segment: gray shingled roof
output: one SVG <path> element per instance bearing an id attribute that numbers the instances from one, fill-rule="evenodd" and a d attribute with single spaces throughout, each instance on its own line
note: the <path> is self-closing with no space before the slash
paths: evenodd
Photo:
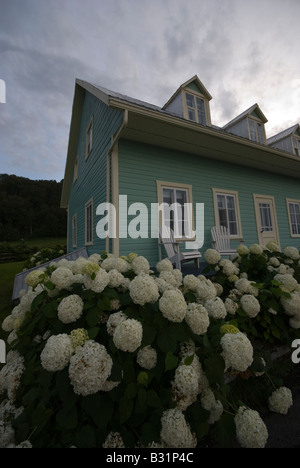
<path id="1" fill-rule="evenodd" d="M 293 126 L 271 137 L 267 139 L 267 144 L 271 145 L 272 144 L 285 138 L 291 135 L 296 131 L 299 124 L 297 124 Z"/>

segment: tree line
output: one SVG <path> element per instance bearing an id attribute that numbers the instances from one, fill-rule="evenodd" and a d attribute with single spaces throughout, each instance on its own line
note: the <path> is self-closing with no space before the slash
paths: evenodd
<path id="1" fill-rule="evenodd" d="M 26 239 L 36 237 L 61 237 L 66 236 L 67 224 L 67 219 L 66 210 L 60 208 L 60 200 L 63 181 L 59 182 L 52 180 L 34 180 L 14 175 L 0 174 L 0 241 L 8 241 Z"/>

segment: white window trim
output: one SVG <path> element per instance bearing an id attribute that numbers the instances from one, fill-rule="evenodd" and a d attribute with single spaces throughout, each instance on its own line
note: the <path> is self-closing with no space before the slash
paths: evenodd
<path id="1" fill-rule="evenodd" d="M 182 92 L 182 98 L 183 112 L 184 118 L 190 121 L 191 122 L 199 123 L 198 120 L 198 116 L 196 111 L 196 121 L 189 119 L 187 102 L 186 99 L 186 94 L 190 94 L 194 96 L 195 97 L 193 98 L 198 97 L 203 100 L 204 103 L 205 113 L 206 126 L 211 126 L 210 108 L 208 99 L 201 93 L 188 88 L 185 88 Z"/>
<path id="2" fill-rule="evenodd" d="M 85 205 L 85 245 L 93 245 L 94 239 L 94 230 L 93 228 L 94 224 L 93 205 L 93 198 L 91 198 Z M 90 205 L 91 207 L 91 240 L 88 240 L 88 227 L 87 210 Z"/>
<path id="3" fill-rule="evenodd" d="M 236 213 L 237 227 L 238 231 L 237 235 L 230 235 L 230 238 L 234 240 L 242 240 L 243 238 L 241 220 L 240 215 L 239 200 L 238 191 L 228 190 L 222 189 L 212 188 L 214 209 L 215 223 L 216 226 L 220 226 L 219 219 L 219 213 L 218 209 L 217 196 L 218 194 L 223 195 L 229 195 L 234 196 L 235 200 L 235 207 Z"/>
<path id="4" fill-rule="evenodd" d="M 75 248 L 77 247 L 77 213 L 72 216 L 72 247 Z"/>
<path id="5" fill-rule="evenodd" d="M 162 193 L 163 188 L 167 188 L 176 189 L 182 190 L 182 189 L 187 191 L 188 202 L 191 209 L 189 213 L 189 220 L 191 229 L 195 232 L 194 217 L 193 203 L 192 194 L 192 185 L 173 182 L 165 181 L 161 181 L 157 180 L 157 196 L 158 204 L 162 207 L 163 199 Z M 193 241 L 196 238 L 187 238 L 182 237 L 174 239 L 179 242 Z M 162 210 L 159 210 L 159 225 L 161 228 L 163 221 L 163 215 Z"/>
<path id="6" fill-rule="evenodd" d="M 74 162 L 73 180 L 73 184 L 74 183 L 77 181 L 78 177 L 78 173 L 79 159 L 78 155 L 77 155 Z"/>
<path id="7" fill-rule="evenodd" d="M 297 156 L 300 156 L 300 138 L 299 138 L 295 136 L 292 137 L 293 154 Z M 296 146 L 295 142 L 296 140 L 297 144 Z"/>
<path id="8" fill-rule="evenodd" d="M 86 134 L 86 138 L 85 155 L 85 159 L 86 161 L 89 157 L 93 149 L 93 117 L 92 117 L 87 128 Z M 89 148 L 90 138 L 90 131 L 91 133 L 91 145 Z"/>
<path id="9" fill-rule="evenodd" d="M 250 140 L 261 144 L 266 144 L 266 136 L 264 122 L 252 116 L 248 116 L 247 120 L 248 130 L 248 135 Z M 256 140 L 252 140 L 251 137 L 250 121 L 254 122 L 255 124 Z M 260 142 L 258 136 L 257 124 L 261 125 L 263 138 L 263 143 Z"/>
<path id="10" fill-rule="evenodd" d="M 300 232 L 299 234 L 295 234 L 293 233 L 291 216 L 289 206 L 290 203 L 297 204 L 299 205 L 299 209 L 300 207 L 300 200 L 294 199 L 286 198 L 287 210 L 289 223 L 290 233 L 291 238 L 300 238 Z"/>

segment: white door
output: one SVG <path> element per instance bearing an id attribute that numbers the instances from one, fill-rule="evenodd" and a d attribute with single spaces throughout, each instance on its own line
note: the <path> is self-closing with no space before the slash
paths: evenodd
<path id="1" fill-rule="evenodd" d="M 273 241 L 280 245 L 276 214 L 274 197 L 268 196 L 258 195 L 254 195 L 254 199 L 256 218 L 257 227 L 258 239 L 259 244 L 266 246 L 268 242 Z"/>

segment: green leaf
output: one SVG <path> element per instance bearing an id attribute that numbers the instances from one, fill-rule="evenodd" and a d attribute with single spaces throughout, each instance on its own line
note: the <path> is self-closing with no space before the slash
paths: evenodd
<path id="1" fill-rule="evenodd" d="M 70 409 L 69 409 L 64 406 L 63 406 L 61 410 L 56 414 L 56 421 L 58 428 L 65 431 L 77 429 L 76 428 L 78 425 L 78 415 L 76 406 L 74 406 Z"/>
<path id="2" fill-rule="evenodd" d="M 88 330 L 88 335 L 91 340 L 94 340 L 97 336 L 100 330 L 100 328 L 98 327 L 94 327 L 89 329 Z"/>
<path id="3" fill-rule="evenodd" d="M 114 404 L 107 394 L 95 393 L 97 394 L 88 395 L 83 398 L 81 405 L 84 410 L 91 419 L 96 425 L 100 429 L 106 428 L 108 424 L 112 418 L 114 411 Z"/>
<path id="4" fill-rule="evenodd" d="M 89 310 L 87 314 L 87 322 L 89 326 L 90 327 L 92 328 L 96 326 L 98 323 L 101 316 L 102 312 L 98 307 L 94 307 L 90 309 Z"/>
<path id="5" fill-rule="evenodd" d="M 148 405 L 151 407 L 158 408 L 162 406 L 161 401 L 157 393 L 153 390 L 149 390 L 148 392 L 147 399 Z"/>
<path id="6" fill-rule="evenodd" d="M 194 359 L 194 354 L 190 356 L 187 356 L 184 361 L 184 364 L 188 366 L 189 365 L 191 365 Z"/>
<path id="7" fill-rule="evenodd" d="M 124 397 L 120 399 L 119 407 L 120 423 L 120 424 L 124 424 L 130 417 L 132 413 L 134 405 L 134 403 L 132 399 L 128 399 Z"/>
<path id="8" fill-rule="evenodd" d="M 165 361 L 165 370 L 166 372 L 173 369 L 177 367 L 179 360 L 173 353 L 169 352 L 166 354 Z"/>
<path id="9" fill-rule="evenodd" d="M 209 357 L 205 360 L 205 372 L 208 379 L 211 384 L 216 383 L 223 383 L 224 379 L 224 375 L 225 363 L 223 358 L 218 354 L 214 354 Z"/>
<path id="10" fill-rule="evenodd" d="M 81 427 L 79 431 L 76 434 L 75 441 L 75 445 L 79 448 L 95 448 L 96 446 L 96 439 L 95 432 L 94 428 L 90 425 L 86 425 L 82 427 Z"/>

